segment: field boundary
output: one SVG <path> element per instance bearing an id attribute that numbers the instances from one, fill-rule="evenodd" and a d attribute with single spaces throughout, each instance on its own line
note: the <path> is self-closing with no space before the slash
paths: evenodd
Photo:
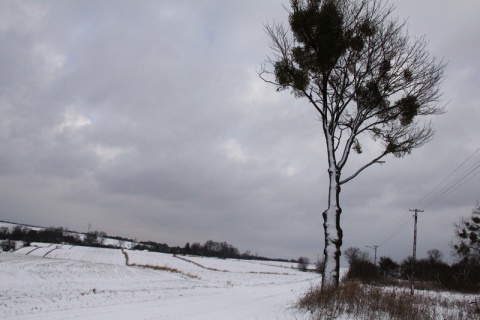
<path id="1" fill-rule="evenodd" d="M 133 267 L 138 267 L 150 269 L 154 270 L 165 271 L 182 275 L 192 279 L 199 279 L 199 276 L 188 273 L 183 272 L 183 271 L 165 266 L 161 266 L 149 265 L 130 263 L 128 252 L 125 251 L 124 248 L 120 248 L 125 257 L 126 261 L 126 266 Z"/>

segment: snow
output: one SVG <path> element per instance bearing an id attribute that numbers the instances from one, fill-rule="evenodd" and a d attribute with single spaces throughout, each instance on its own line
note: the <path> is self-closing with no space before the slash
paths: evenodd
<path id="1" fill-rule="evenodd" d="M 312 315 L 293 308 L 293 303 L 313 285 L 320 283 L 320 277 L 314 273 L 298 272 L 294 263 L 284 262 L 209 258 L 129 250 L 86 247 L 67 245 L 34 243 L 29 247 L 25 247 L 10 253 L 0 253 L 0 319 L 200 319 L 279 319 L 307 319 Z M 449 301 L 474 300 L 475 296 L 469 297 L 444 293 L 438 294 Z M 348 320 L 348 315 L 341 315 L 337 319 Z M 433 294 L 428 292 L 420 292 L 416 294 Z"/>
<path id="2" fill-rule="evenodd" d="M 41 227 L 36 227 L 32 226 L 22 225 L 14 223 L 4 222 L 0 221 L 0 228 L 4 228 L 3 227 L 7 228 L 11 230 L 16 227 L 18 226 L 22 227 L 26 227 L 29 229 L 37 231 L 45 229 Z"/>
<path id="3" fill-rule="evenodd" d="M 174 256 L 170 254 L 126 250 L 130 264 L 145 265 L 167 268 L 173 272 L 135 266 L 127 266 L 125 256 L 120 249 L 93 248 L 65 245 L 44 245 L 37 247 L 26 247 L 11 253 L 0 253 L 0 319 L 212 319 L 302 319 L 306 316 L 291 308 L 291 304 L 313 283 L 319 283 L 319 275 L 301 272 L 293 268 L 295 264 L 262 261 L 229 260 L 189 256 Z"/>
<path id="4" fill-rule="evenodd" d="M 48 245 L 40 243 L 32 243 L 31 246 L 21 248 L 15 251 L 15 254 L 27 254 L 31 256 L 54 258 L 81 261 L 85 261 L 118 265 L 126 265 L 125 255 L 118 249 L 86 247 L 68 245 L 54 244 L 50 244 Z"/>
<path id="5" fill-rule="evenodd" d="M 107 237 L 98 237 L 100 241 L 102 241 L 103 245 L 107 246 L 118 247 L 132 247 L 136 244 L 132 241 L 120 240 L 116 239 Z M 11 231 L 16 227 L 20 226 L 21 227 L 36 231 L 42 231 L 48 228 L 24 225 L 0 221 L 0 228 L 7 228 Z M 73 231 L 63 230 L 63 233 L 68 235 L 77 236 L 83 241 L 86 234 Z M 34 243 L 35 246 L 48 246 L 53 244 Z M 20 240 L 19 243 L 24 244 Z"/>

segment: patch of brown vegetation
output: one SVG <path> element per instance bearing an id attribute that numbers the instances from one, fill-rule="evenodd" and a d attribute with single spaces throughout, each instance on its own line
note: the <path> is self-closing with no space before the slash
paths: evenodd
<path id="1" fill-rule="evenodd" d="M 414 319 L 418 320 L 443 319 L 455 320 L 472 319 L 479 319 L 480 315 L 477 309 L 466 300 L 450 299 L 444 296 L 418 293 L 412 296 L 408 290 L 389 287 L 385 288 L 363 285 L 357 282 L 342 283 L 339 287 L 334 287 L 323 289 L 319 287 L 311 287 L 297 302 L 296 307 L 310 312 L 313 320 L 334 319 L 346 313 L 351 319 L 389 319 L 393 320 Z"/>

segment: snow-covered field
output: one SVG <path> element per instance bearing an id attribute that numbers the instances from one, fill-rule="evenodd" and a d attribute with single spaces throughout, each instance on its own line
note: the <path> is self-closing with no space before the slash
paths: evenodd
<path id="1" fill-rule="evenodd" d="M 116 249 L 89 247 L 55 244 L 33 243 L 31 246 L 18 249 L 15 253 L 18 254 L 23 254 L 31 256 L 54 258 L 99 263 L 118 265 L 122 266 L 126 264 L 126 260 L 121 250 Z"/>
<path id="2" fill-rule="evenodd" d="M 0 253 L 0 319 L 211 319 L 304 319 L 303 315 L 291 308 L 291 303 L 313 283 L 320 282 L 319 276 L 313 273 L 305 273 L 297 271 L 294 264 L 265 261 L 225 260 L 220 259 L 188 256 L 174 256 L 166 254 L 139 251 L 125 250 L 130 264 L 167 268 L 172 271 L 165 271 L 126 265 L 126 257 L 120 249 L 109 249 L 56 245 L 36 244 L 39 246 L 22 248 L 13 253 Z"/>

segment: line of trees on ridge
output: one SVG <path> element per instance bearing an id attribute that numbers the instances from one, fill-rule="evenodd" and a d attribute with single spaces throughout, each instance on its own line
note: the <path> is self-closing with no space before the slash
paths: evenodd
<path id="1" fill-rule="evenodd" d="M 179 255 L 184 254 L 222 258 L 268 260 L 298 262 L 294 259 L 290 260 L 277 258 L 269 258 L 253 254 L 248 250 L 242 253 L 234 246 L 224 241 L 218 242 L 211 240 L 206 241 L 203 245 L 198 242 L 190 244 L 188 241 L 184 247 L 175 246 L 171 247 L 164 243 L 159 243 L 152 241 L 138 241 L 124 237 L 110 236 L 105 232 L 101 231 L 94 231 L 86 233 L 81 233 L 69 230 L 61 227 L 43 228 L 37 228 L 40 230 L 35 230 L 27 226 L 17 225 L 12 228 L 4 227 L 0 227 L 0 244 L 0 248 L 4 251 L 9 251 L 17 249 L 16 242 L 21 241 L 25 247 L 34 242 L 65 244 L 110 248 L 117 248 L 121 247 L 136 250 L 146 250 L 156 252 L 167 253 Z M 111 244 L 113 242 L 106 239 L 114 239 L 115 245 Z"/>

